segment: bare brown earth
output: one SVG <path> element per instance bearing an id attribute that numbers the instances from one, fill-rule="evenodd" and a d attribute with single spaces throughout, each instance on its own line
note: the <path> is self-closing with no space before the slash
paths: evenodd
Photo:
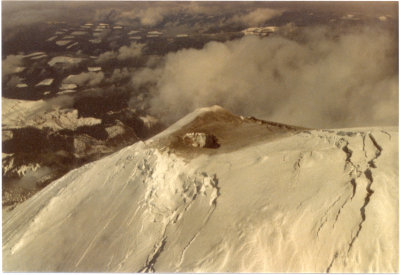
<path id="1" fill-rule="evenodd" d="M 207 112 L 200 115 L 191 122 L 175 132 L 165 137 L 159 139 L 156 146 L 162 151 L 167 150 L 172 153 L 189 158 L 195 157 L 200 154 L 218 154 L 230 152 L 248 146 L 267 141 L 292 135 L 308 129 L 305 128 L 266 121 L 250 117 L 245 117 L 237 116 L 223 109 L 213 112 Z M 205 148 L 193 147 L 184 142 L 185 133 L 200 132 L 215 136 L 220 147 L 216 148 Z"/>

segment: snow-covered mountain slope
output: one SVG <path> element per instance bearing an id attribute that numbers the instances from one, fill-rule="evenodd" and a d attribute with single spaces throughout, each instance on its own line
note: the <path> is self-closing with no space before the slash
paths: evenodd
<path id="1" fill-rule="evenodd" d="M 162 272 L 398 272 L 398 128 L 383 128 L 327 130 L 309 130 L 235 116 L 218 107 L 196 110 L 147 143 L 139 142 L 107 157 L 70 172 L 3 216 L 3 271 L 57 271 Z M 187 131 L 212 133 L 218 140 L 219 148 L 194 148 L 184 144 L 182 137 Z"/>
<path id="2" fill-rule="evenodd" d="M 33 101 L 2 98 L 2 129 L 16 129 L 26 127 L 34 127 L 39 129 L 48 128 L 55 130 L 68 129 L 74 130 L 82 126 L 91 126 L 101 124 L 101 119 L 91 118 L 93 117 L 85 118 L 79 117 L 77 109 L 62 109 L 56 105 L 51 107 L 50 104 L 43 100 Z"/>

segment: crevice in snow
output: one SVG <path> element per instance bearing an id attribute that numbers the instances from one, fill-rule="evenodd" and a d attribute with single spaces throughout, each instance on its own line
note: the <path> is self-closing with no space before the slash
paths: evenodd
<path id="1" fill-rule="evenodd" d="M 381 130 L 382 133 L 386 134 L 389 138 L 389 140 L 391 140 L 391 136 L 387 131 Z"/>
<path id="2" fill-rule="evenodd" d="M 155 245 L 153 251 L 148 255 L 145 265 L 137 272 L 155 272 L 155 265 L 166 244 L 168 233 L 168 228 L 172 225 L 177 223 L 190 209 L 193 204 L 200 199 L 200 203 L 205 203 L 205 206 L 209 207 L 206 216 L 194 235 L 183 249 L 181 256 L 181 261 L 183 261 L 185 252 L 194 241 L 206 225 L 217 205 L 217 199 L 220 194 L 220 189 L 218 186 L 218 180 L 215 174 L 211 176 L 204 172 L 188 171 L 186 162 L 174 155 L 159 153 L 155 153 L 158 159 L 156 165 L 153 170 L 149 171 L 150 169 L 144 160 L 142 164 L 139 164 L 139 168 L 147 174 L 144 183 L 146 186 L 146 190 L 143 201 L 141 203 L 148 213 L 151 221 L 159 224 L 163 227 L 160 241 Z"/>
<path id="3" fill-rule="evenodd" d="M 335 220 L 333 224 L 333 228 L 334 228 L 337 221 L 341 212 L 341 211 L 347 203 L 349 200 L 349 199 L 348 197 L 339 209 L 336 215 Z"/>
<path id="4" fill-rule="evenodd" d="M 342 150 L 346 155 L 345 165 L 344 169 L 346 170 L 348 166 L 349 167 L 351 168 L 349 174 L 351 178 L 350 183 L 352 186 L 352 194 L 350 199 L 352 200 L 354 197 L 356 193 L 357 187 L 357 179 L 361 177 L 362 175 L 362 171 L 360 171 L 360 169 L 359 165 L 355 164 L 352 159 L 353 153 L 353 151 L 349 148 L 350 142 L 342 137 L 336 145 L 337 147 L 342 149 Z M 363 139 L 363 149 L 365 157 L 367 157 L 367 154 L 365 150 L 365 135 L 362 135 Z M 340 208 L 338 214 L 339 215 L 340 213 Z M 343 208 L 344 204 L 342 207 Z"/>
<path id="5" fill-rule="evenodd" d="M 368 181 L 368 183 L 366 187 L 366 194 L 363 205 L 360 209 L 361 221 L 359 224 L 358 230 L 349 243 L 348 254 L 352 248 L 355 241 L 359 235 L 363 225 L 366 219 L 366 213 L 365 213 L 367 205 L 369 204 L 372 194 L 373 196 L 374 191 L 371 187 L 374 181 L 372 174 L 372 170 L 370 169 L 374 169 L 377 168 L 375 161 L 380 156 L 383 149 L 382 148 L 377 142 L 376 140 L 370 132 L 368 135 L 371 141 L 377 150 L 375 152 L 375 157 L 368 161 L 368 166 L 369 166 L 364 172 L 365 177 Z"/>
<path id="6" fill-rule="evenodd" d="M 155 273 L 154 266 L 158 258 L 163 251 L 166 243 L 166 237 L 164 236 L 154 247 L 154 249 L 151 254 L 147 258 L 145 266 L 141 268 L 138 272 L 141 273 Z"/>
<path id="7" fill-rule="evenodd" d="M 353 154 L 353 152 L 349 147 L 349 142 L 343 138 L 339 140 L 339 146 L 342 145 L 341 149 L 345 152 L 346 156 L 345 165 L 345 171 L 349 164 L 350 165 L 355 169 L 357 169 L 357 166 L 352 162 L 351 158 Z M 343 145 L 341 144 L 345 144 Z"/>
<path id="8" fill-rule="evenodd" d="M 204 222 L 200 228 L 188 243 L 184 248 L 182 251 L 180 258 L 180 260 L 178 266 L 179 266 L 183 263 L 185 254 L 187 250 L 190 246 L 195 240 L 199 235 L 203 229 L 207 224 L 212 214 L 214 213 L 216 205 L 216 201 L 214 201 L 214 205 L 213 208 L 211 208 Z"/>
<path id="9" fill-rule="evenodd" d="M 338 253 L 337 251 L 334 255 L 334 256 L 326 270 L 326 273 L 330 273 L 330 269 L 331 269 L 333 264 L 337 258 L 338 257 Z"/>
<path id="10" fill-rule="evenodd" d="M 297 160 L 294 165 L 294 170 L 296 171 L 300 169 L 301 165 L 301 163 L 304 157 L 304 153 L 302 152 L 301 152 Z"/>
<path id="11" fill-rule="evenodd" d="M 372 169 L 376 168 L 375 160 L 381 156 L 382 148 L 371 133 L 366 134 L 361 132 L 362 140 L 362 148 L 365 159 L 367 166 L 368 167 L 360 169 L 364 165 L 361 163 L 355 163 L 353 159 L 353 152 L 350 148 L 350 142 L 344 138 L 341 138 L 335 145 L 342 150 L 346 154 L 345 165 L 344 169 L 350 168 L 349 176 L 351 177 L 350 182 L 352 186 L 352 194 L 349 200 L 351 200 L 355 197 L 357 190 L 357 183 L 358 179 L 364 176 L 367 181 L 367 184 L 365 188 L 366 192 L 363 204 L 360 208 L 360 212 L 361 220 L 359 224 L 356 232 L 351 238 L 348 248 L 347 253 L 349 253 L 352 248 L 355 241 L 358 237 L 362 229 L 364 223 L 366 219 L 366 208 L 370 201 L 371 197 L 374 192 L 371 187 L 373 183 Z M 375 151 L 375 155 L 372 159 L 368 159 L 370 154 L 369 155 L 366 149 L 366 142 L 368 137 L 376 149 Z M 348 198 L 339 209 L 336 215 L 335 220 L 332 227 L 334 227 L 340 215 L 341 211 L 348 201 Z M 331 264 L 326 271 L 329 272 Z"/>
<path id="12" fill-rule="evenodd" d="M 295 162 L 293 166 L 294 172 L 293 171 L 294 177 L 294 184 L 296 184 L 300 175 L 300 173 L 302 162 L 304 158 L 304 152 L 300 152 L 298 159 Z"/>
<path id="13" fill-rule="evenodd" d="M 350 252 L 351 249 L 355 240 L 356 240 L 359 235 L 360 231 L 362 230 L 362 226 L 366 219 L 365 210 L 370 200 L 370 198 L 374 192 L 371 188 L 371 186 L 373 182 L 372 174 L 370 169 L 367 169 L 364 173 L 369 182 L 366 188 L 367 194 L 364 200 L 364 204 L 363 205 L 360 209 L 361 217 L 362 219 L 359 225 L 359 227 L 355 235 L 349 244 L 348 252 Z"/>
<path id="14" fill-rule="evenodd" d="M 375 160 L 380 156 L 383 149 L 382 148 L 377 142 L 373 135 L 370 133 L 369 132 L 369 137 L 372 142 L 376 148 L 377 149 L 375 153 L 375 157 L 368 162 L 371 168 L 376 168 Z"/>
<path id="15" fill-rule="evenodd" d="M 317 238 L 319 235 L 319 233 L 322 228 L 328 220 L 328 216 L 329 212 L 336 204 L 341 198 L 341 196 L 339 196 L 326 210 L 321 220 L 322 222 L 320 224 L 319 228 L 317 230 Z"/>
<path id="16" fill-rule="evenodd" d="M 218 180 L 215 174 L 209 181 L 209 186 L 210 184 L 213 188 L 213 192 L 212 190 L 210 205 L 211 207 L 204 221 L 199 229 L 183 249 L 180 258 L 178 265 L 178 266 L 182 264 L 183 263 L 185 254 L 187 250 L 199 235 L 203 229 L 207 224 L 210 218 L 214 212 L 216 208 L 217 204 L 217 199 L 220 195 L 220 189 L 218 185 Z M 202 173 L 203 176 L 205 176 L 205 179 L 209 179 L 206 173 Z M 191 207 L 189 205 L 187 208 Z"/>
<path id="17" fill-rule="evenodd" d="M 364 134 L 362 135 L 363 141 L 363 149 L 362 147 L 364 154 L 365 158 L 367 159 L 368 158 L 366 148 L 365 150 L 366 140 L 366 135 Z"/>
<path id="18" fill-rule="evenodd" d="M 350 180 L 352 181 L 350 181 L 352 185 L 353 189 L 353 194 L 352 192 L 351 201 L 354 197 L 356 192 L 356 187 L 357 187 L 356 183 L 356 179 L 354 178 L 352 179 Z"/>

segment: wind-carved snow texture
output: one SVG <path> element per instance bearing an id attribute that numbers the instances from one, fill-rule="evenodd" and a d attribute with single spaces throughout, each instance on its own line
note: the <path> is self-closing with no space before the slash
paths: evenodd
<path id="1" fill-rule="evenodd" d="M 167 230 L 170 225 L 178 222 L 184 217 L 185 213 L 191 206 L 197 198 L 202 197 L 207 199 L 209 208 L 204 224 L 190 240 L 183 250 L 180 259 L 181 262 L 187 249 L 200 232 L 202 228 L 214 211 L 217 204 L 217 199 L 219 195 L 218 181 L 216 175 L 208 176 L 206 172 L 194 173 L 194 175 L 186 174 L 182 168 L 186 165 L 182 160 L 170 155 L 156 153 L 158 156 L 158 164 L 153 171 L 144 159 L 141 169 L 150 173 L 146 177 L 145 184 L 147 187 L 142 207 L 149 215 L 154 222 L 163 224 L 163 232 L 160 240 L 156 244 L 153 251 L 147 258 L 145 266 L 141 268 L 138 272 L 155 272 L 154 266 L 158 258 L 162 252 L 168 240 Z M 171 173 L 167 173 L 167 171 L 177 171 Z"/>
<path id="2" fill-rule="evenodd" d="M 98 161 L 70 172 L 3 216 L 3 271 L 137 272 L 398 272 L 398 142 L 397 128 L 382 129 L 302 130 L 281 136 L 271 131 L 275 138 L 265 140 L 263 135 L 254 143 L 224 151 L 226 137 L 220 139 L 222 145 L 209 154 L 204 150 L 194 157 L 185 155 L 186 146 L 180 154 L 176 154 L 171 150 L 161 150 L 156 137 L 150 142 L 135 144 Z M 199 114 L 195 113 L 160 135 L 165 137 L 180 129 Z M 201 111 L 219 113 L 218 108 Z M 244 121 L 244 129 L 251 123 Z M 235 129 L 242 127 L 239 121 Z"/>
<path id="3" fill-rule="evenodd" d="M 341 198 L 341 196 L 339 196 L 327 209 L 323 217 L 323 220 L 320 225 L 317 231 L 317 238 L 318 236 L 320 231 L 325 224 L 328 220 L 328 215 L 327 215 L 329 212 L 336 204 Z"/>
<path id="4" fill-rule="evenodd" d="M 316 136 L 330 144 L 334 144 L 339 149 L 343 151 L 345 155 L 344 170 L 350 177 L 349 183 L 352 191 L 350 195 L 344 194 L 340 196 L 329 205 L 322 216 L 316 231 L 317 238 L 319 237 L 321 229 L 326 225 L 329 220 L 330 210 L 336 208 L 337 210 L 332 226 L 333 230 L 343 210 L 347 204 L 351 202 L 358 192 L 362 192 L 357 197 L 363 196 L 362 200 L 357 199 L 356 203 L 363 203 L 359 206 L 360 220 L 355 229 L 352 233 L 346 249 L 340 249 L 333 253 L 333 255 L 325 271 L 329 273 L 338 258 L 350 253 L 359 236 L 365 222 L 367 218 L 366 211 L 374 193 L 373 186 L 374 183 L 373 170 L 377 168 L 376 161 L 382 154 L 383 149 L 374 136 L 373 131 L 360 129 L 355 131 L 350 130 L 336 131 L 329 130 L 313 131 L 303 131 L 303 133 L 312 136 Z M 305 160 L 305 156 L 312 156 L 312 151 L 310 152 L 301 152 L 294 164 L 294 172 L 296 176 L 296 182 L 301 169 L 301 165 Z M 391 141 L 391 135 L 388 131 L 382 130 L 380 132 L 387 136 L 389 141 Z M 340 207 L 334 207 L 341 201 Z"/>
<path id="5" fill-rule="evenodd" d="M 182 251 L 178 265 L 182 264 L 186 252 L 189 247 L 198 236 L 206 225 L 211 216 L 214 212 L 217 205 L 217 199 L 220 194 L 218 185 L 218 181 L 215 174 L 213 178 L 208 178 L 210 177 L 204 178 L 206 184 L 201 186 L 203 187 L 199 190 L 204 194 L 202 195 L 207 195 L 206 190 L 204 187 L 205 185 L 207 189 L 209 186 L 211 190 L 210 207 L 205 219 L 204 219 L 203 223 L 199 229 L 196 233 L 190 240 L 187 244 Z M 203 175 L 207 176 L 206 175 L 205 172 Z"/>

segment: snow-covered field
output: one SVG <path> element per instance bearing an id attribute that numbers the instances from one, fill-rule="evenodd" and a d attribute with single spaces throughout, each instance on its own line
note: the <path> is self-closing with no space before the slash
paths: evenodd
<path id="1" fill-rule="evenodd" d="M 337 130 L 308 130 L 233 116 L 219 107 L 196 110 L 151 140 L 134 144 L 98 161 L 86 165 L 70 172 L 3 216 L 3 271 L 66 271 L 129 272 L 149 271 L 164 272 L 398 272 L 398 128 L 341 129 Z M 219 148 L 186 148 L 181 141 L 184 132 L 209 132 L 218 138 Z"/>
<path id="2" fill-rule="evenodd" d="M 48 128 L 55 130 L 66 129 L 70 129 L 74 130 L 81 126 L 89 126 L 96 125 L 101 123 L 101 119 L 93 118 L 91 117 L 87 118 L 78 116 L 78 111 L 75 109 L 61 109 L 59 106 L 55 105 L 54 106 L 43 100 L 31 101 L 2 98 L 2 126 L 3 130 L 14 129 L 26 127 L 34 127 L 39 129 Z"/>
<path id="3" fill-rule="evenodd" d="M 77 64 L 81 62 L 82 60 L 82 58 L 77 58 L 65 56 L 56 56 L 58 57 L 54 57 L 48 62 L 49 66 L 53 67 L 54 65 L 58 63 L 69 64 Z M 65 41 L 61 44 L 65 45 L 69 43 L 70 41 L 64 44 Z"/>

